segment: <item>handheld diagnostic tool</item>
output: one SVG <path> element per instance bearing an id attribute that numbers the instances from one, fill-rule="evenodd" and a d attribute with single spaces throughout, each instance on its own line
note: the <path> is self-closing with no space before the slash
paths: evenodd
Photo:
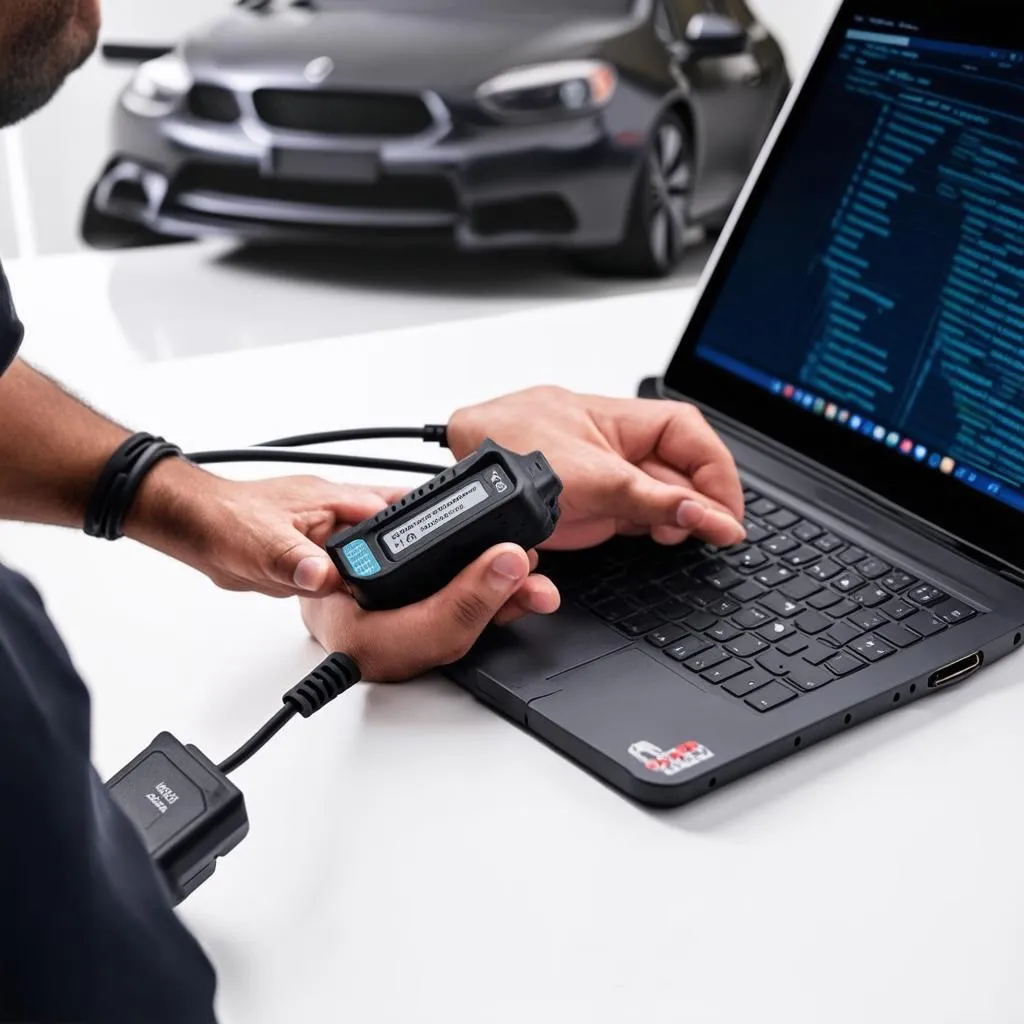
<path id="1" fill-rule="evenodd" d="M 519 456 L 488 439 L 477 451 L 373 517 L 332 537 L 326 548 L 360 606 L 368 610 L 394 609 L 424 600 L 446 586 L 463 569 L 495 544 L 511 541 L 529 550 L 551 537 L 560 514 L 558 500 L 563 484 L 540 452 Z"/>

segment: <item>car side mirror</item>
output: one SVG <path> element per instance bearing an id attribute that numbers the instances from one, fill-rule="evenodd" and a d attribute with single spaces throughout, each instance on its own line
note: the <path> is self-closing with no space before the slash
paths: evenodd
<path id="1" fill-rule="evenodd" d="M 691 58 L 720 57 L 735 55 L 746 51 L 748 43 L 747 33 L 742 25 L 731 17 L 715 14 L 697 14 L 687 22 L 685 33 L 685 43 L 689 50 Z"/>

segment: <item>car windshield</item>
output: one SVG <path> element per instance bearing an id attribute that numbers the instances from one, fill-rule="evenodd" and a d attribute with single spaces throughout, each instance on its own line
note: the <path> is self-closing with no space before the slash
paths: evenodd
<path id="1" fill-rule="evenodd" d="M 368 11 L 389 11 L 393 12 L 437 14 L 441 13 L 529 15 L 533 14 L 554 15 L 564 14 L 575 15 L 617 16 L 630 14 L 637 0 L 318 0 L 317 6 L 324 8 L 362 8 Z"/>

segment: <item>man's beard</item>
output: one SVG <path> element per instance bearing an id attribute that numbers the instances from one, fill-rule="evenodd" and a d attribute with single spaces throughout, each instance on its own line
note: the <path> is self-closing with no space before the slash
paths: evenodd
<path id="1" fill-rule="evenodd" d="M 35 9 L 28 24 L 10 40 L 0 54 L 0 128 L 14 124 L 43 107 L 60 88 L 67 76 L 83 64 L 95 49 L 96 39 L 93 32 L 78 33 L 71 25 L 77 11 L 77 0 L 35 0 Z"/>

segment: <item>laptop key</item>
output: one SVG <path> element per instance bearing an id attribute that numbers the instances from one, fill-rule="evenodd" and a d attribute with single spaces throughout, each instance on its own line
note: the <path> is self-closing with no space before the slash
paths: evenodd
<path id="1" fill-rule="evenodd" d="M 682 624 L 695 631 L 702 631 L 711 627 L 718 621 L 718 617 L 703 611 L 694 611 L 682 619 Z"/>
<path id="2" fill-rule="evenodd" d="M 851 599 L 863 607 L 874 607 L 887 601 L 890 597 L 887 591 L 873 584 L 870 584 L 851 594 Z"/>
<path id="3" fill-rule="evenodd" d="M 850 643 L 850 648 L 863 658 L 870 662 L 878 661 L 895 653 L 896 647 L 886 643 L 874 635 L 868 635 Z"/>
<path id="4" fill-rule="evenodd" d="M 746 488 L 744 491 L 744 501 L 748 504 L 758 500 L 761 496 L 759 492 L 751 488 Z"/>
<path id="5" fill-rule="evenodd" d="M 802 610 L 802 606 L 798 603 L 786 597 L 780 593 L 771 593 L 760 600 L 760 605 L 780 616 L 788 618 L 798 613 Z"/>
<path id="6" fill-rule="evenodd" d="M 809 639 L 798 633 L 796 633 L 777 644 L 777 650 L 784 655 L 789 656 L 793 656 L 800 653 L 809 647 Z"/>
<path id="7" fill-rule="evenodd" d="M 730 599 L 743 603 L 747 603 L 756 599 L 768 593 L 766 589 L 752 580 L 748 580 L 728 592 Z"/>
<path id="8" fill-rule="evenodd" d="M 901 598 L 895 598 L 883 606 L 882 609 L 889 617 L 898 621 L 906 618 L 916 613 L 918 610 L 916 606 Z"/>
<path id="9" fill-rule="evenodd" d="M 859 606 L 848 598 L 843 598 L 839 603 L 832 606 L 827 609 L 828 615 L 834 619 L 838 619 L 846 616 L 857 610 Z"/>
<path id="10" fill-rule="evenodd" d="M 813 665 L 820 665 L 836 655 L 836 650 L 816 640 L 805 649 L 801 656 L 806 661 Z"/>
<path id="11" fill-rule="evenodd" d="M 753 606 L 733 616 L 733 621 L 743 629 L 753 629 L 768 621 L 771 617 L 769 613 L 757 606 Z"/>
<path id="12" fill-rule="evenodd" d="M 787 673 L 791 662 L 790 658 L 772 651 L 757 656 L 755 660 L 760 667 L 774 676 L 781 676 Z"/>
<path id="13" fill-rule="evenodd" d="M 834 676 L 824 669 L 808 665 L 795 666 L 788 677 L 788 681 L 804 691 L 809 692 L 816 690 L 834 681 Z"/>
<path id="14" fill-rule="evenodd" d="M 752 547 L 740 552 L 735 552 L 725 556 L 725 561 L 732 567 L 747 571 L 758 568 L 768 562 L 768 556 L 760 550 Z"/>
<path id="15" fill-rule="evenodd" d="M 824 664 L 836 675 L 841 677 L 852 673 L 864 667 L 864 662 L 850 653 L 843 652 L 830 659 Z"/>
<path id="16" fill-rule="evenodd" d="M 863 560 L 868 557 L 868 553 L 862 549 L 858 547 L 851 546 L 838 556 L 840 561 L 845 565 L 851 566 Z"/>
<path id="17" fill-rule="evenodd" d="M 849 621 L 841 621 L 834 624 L 824 635 L 824 639 L 831 643 L 837 647 L 842 647 L 863 634 L 866 631 Z"/>
<path id="18" fill-rule="evenodd" d="M 844 599 L 834 592 L 829 590 L 822 590 L 821 592 L 809 598 L 806 603 L 811 607 L 817 610 L 821 610 L 830 609 Z"/>
<path id="19" fill-rule="evenodd" d="M 798 567 L 811 564 L 820 559 L 820 553 L 811 547 L 806 546 L 802 546 L 784 556 L 784 560 L 787 564 Z"/>
<path id="20" fill-rule="evenodd" d="M 891 565 L 876 557 L 871 557 L 857 565 L 857 571 L 868 580 L 874 580 L 887 574 L 891 569 Z"/>
<path id="21" fill-rule="evenodd" d="M 632 636 L 641 636 L 664 624 L 658 616 L 652 612 L 639 612 L 622 620 L 616 624 L 617 628 Z"/>
<path id="22" fill-rule="evenodd" d="M 937 619 L 929 612 L 922 611 L 903 621 L 904 625 L 925 637 L 933 635 L 948 628 L 945 623 Z"/>
<path id="23" fill-rule="evenodd" d="M 739 658 L 749 658 L 769 648 L 769 644 L 756 635 L 750 634 L 745 634 L 725 644 L 726 650 Z"/>
<path id="24" fill-rule="evenodd" d="M 712 646 L 707 640 L 699 636 L 689 635 L 677 643 L 668 647 L 665 652 L 670 657 L 678 661 L 684 661 L 708 649 Z"/>
<path id="25" fill-rule="evenodd" d="M 693 611 L 692 607 L 679 600 L 671 599 L 656 606 L 652 611 L 659 615 L 666 621 L 674 621 L 680 619 L 689 614 Z"/>
<path id="26" fill-rule="evenodd" d="M 821 536 L 824 531 L 815 524 L 805 520 L 792 529 L 791 533 L 801 541 L 807 543 L 812 541 Z"/>
<path id="27" fill-rule="evenodd" d="M 741 634 L 740 630 L 727 620 L 723 620 L 718 622 L 715 626 L 707 630 L 707 635 L 720 643 L 724 643 L 733 639 Z"/>
<path id="28" fill-rule="evenodd" d="M 761 548 L 770 554 L 780 556 L 795 549 L 799 546 L 798 542 L 786 533 L 780 533 L 763 542 L 762 541 Z"/>
<path id="29" fill-rule="evenodd" d="M 744 577 L 727 566 L 708 573 L 703 576 L 704 581 L 716 590 L 721 592 L 726 591 L 743 582 Z"/>
<path id="30" fill-rule="evenodd" d="M 796 697 L 796 693 L 792 690 L 777 682 L 772 682 L 760 689 L 750 696 L 746 698 L 745 703 L 763 713 L 788 702 Z"/>
<path id="31" fill-rule="evenodd" d="M 684 662 L 685 667 L 696 673 L 702 673 L 728 659 L 728 655 L 721 648 L 713 647 L 690 658 Z"/>
<path id="32" fill-rule="evenodd" d="M 752 544 L 756 544 L 762 541 L 771 535 L 773 531 L 751 520 L 747 519 L 743 524 L 747 534 L 747 541 Z"/>
<path id="33" fill-rule="evenodd" d="M 928 584 L 921 584 L 909 592 L 907 596 L 913 601 L 920 605 L 926 606 L 935 604 L 948 597 L 944 592 Z"/>
<path id="34" fill-rule="evenodd" d="M 723 689 L 735 697 L 742 698 L 773 682 L 773 677 L 762 669 L 756 668 L 750 668 L 724 684 Z"/>
<path id="35" fill-rule="evenodd" d="M 894 570 L 882 580 L 882 585 L 894 593 L 899 593 L 918 582 L 917 578 L 899 570 Z"/>
<path id="36" fill-rule="evenodd" d="M 754 578 L 758 583 L 768 587 L 774 587 L 793 578 L 795 574 L 794 570 L 782 565 L 775 565 L 756 574 Z"/>
<path id="37" fill-rule="evenodd" d="M 829 558 L 824 558 L 807 569 L 807 573 L 815 579 L 822 581 L 827 581 L 839 574 L 841 570 L 841 566 L 837 563 Z"/>
<path id="38" fill-rule="evenodd" d="M 835 588 L 844 593 L 851 593 L 865 583 L 864 579 L 855 572 L 849 570 L 832 580 L 832 584 Z"/>
<path id="39" fill-rule="evenodd" d="M 702 677 L 713 684 L 720 684 L 751 668 L 750 665 L 736 659 L 729 659 L 720 663 L 714 667 L 702 673 Z"/>
<path id="40" fill-rule="evenodd" d="M 799 576 L 780 586 L 778 591 L 794 601 L 802 601 L 821 590 L 821 586 L 806 576 Z"/>
<path id="41" fill-rule="evenodd" d="M 950 625 L 954 625 L 972 618 L 977 614 L 975 610 L 960 601 L 952 600 L 933 607 L 931 612 Z"/>
<path id="42" fill-rule="evenodd" d="M 832 624 L 832 620 L 818 611 L 810 610 L 803 613 L 795 619 L 795 624 L 798 629 L 806 634 L 815 635 L 829 628 Z"/>
<path id="43" fill-rule="evenodd" d="M 658 648 L 663 648 L 676 642 L 686 635 L 684 630 L 675 626 L 663 626 L 647 634 L 646 639 L 648 643 Z"/>
<path id="44" fill-rule="evenodd" d="M 779 506 L 768 498 L 760 497 L 748 505 L 747 510 L 750 514 L 760 517 L 764 517 L 776 511 Z"/>
<path id="45" fill-rule="evenodd" d="M 722 617 L 730 615 L 739 610 L 740 605 L 733 601 L 727 598 L 722 598 L 707 607 L 708 612 L 717 616 Z"/>
<path id="46" fill-rule="evenodd" d="M 779 620 L 758 630 L 758 634 L 765 639 L 774 642 L 785 638 L 797 632 L 790 622 Z"/>
<path id="47" fill-rule="evenodd" d="M 776 511 L 763 517 L 766 522 L 777 529 L 786 529 L 799 522 L 800 517 L 788 509 L 781 508 Z"/>
<path id="48" fill-rule="evenodd" d="M 598 617 L 609 623 L 614 623 L 637 612 L 637 608 L 635 604 L 623 598 L 614 598 L 599 605 L 595 606 L 592 610 Z"/>
<path id="49" fill-rule="evenodd" d="M 897 648 L 906 648 L 920 641 L 921 637 L 901 624 L 895 623 L 888 623 L 877 628 L 876 635 Z"/>
<path id="50" fill-rule="evenodd" d="M 814 545 L 822 551 L 826 553 L 830 553 L 835 552 L 844 546 L 844 542 L 833 534 L 827 533 L 814 541 Z"/>
<path id="51" fill-rule="evenodd" d="M 886 621 L 885 617 L 876 611 L 867 609 L 862 610 L 850 615 L 849 620 L 856 625 L 863 631 L 869 631 L 874 629 Z"/>
<path id="52" fill-rule="evenodd" d="M 719 600 L 720 596 L 719 592 L 708 586 L 701 586 L 684 593 L 686 598 L 693 604 L 699 608 L 703 608 Z"/>

